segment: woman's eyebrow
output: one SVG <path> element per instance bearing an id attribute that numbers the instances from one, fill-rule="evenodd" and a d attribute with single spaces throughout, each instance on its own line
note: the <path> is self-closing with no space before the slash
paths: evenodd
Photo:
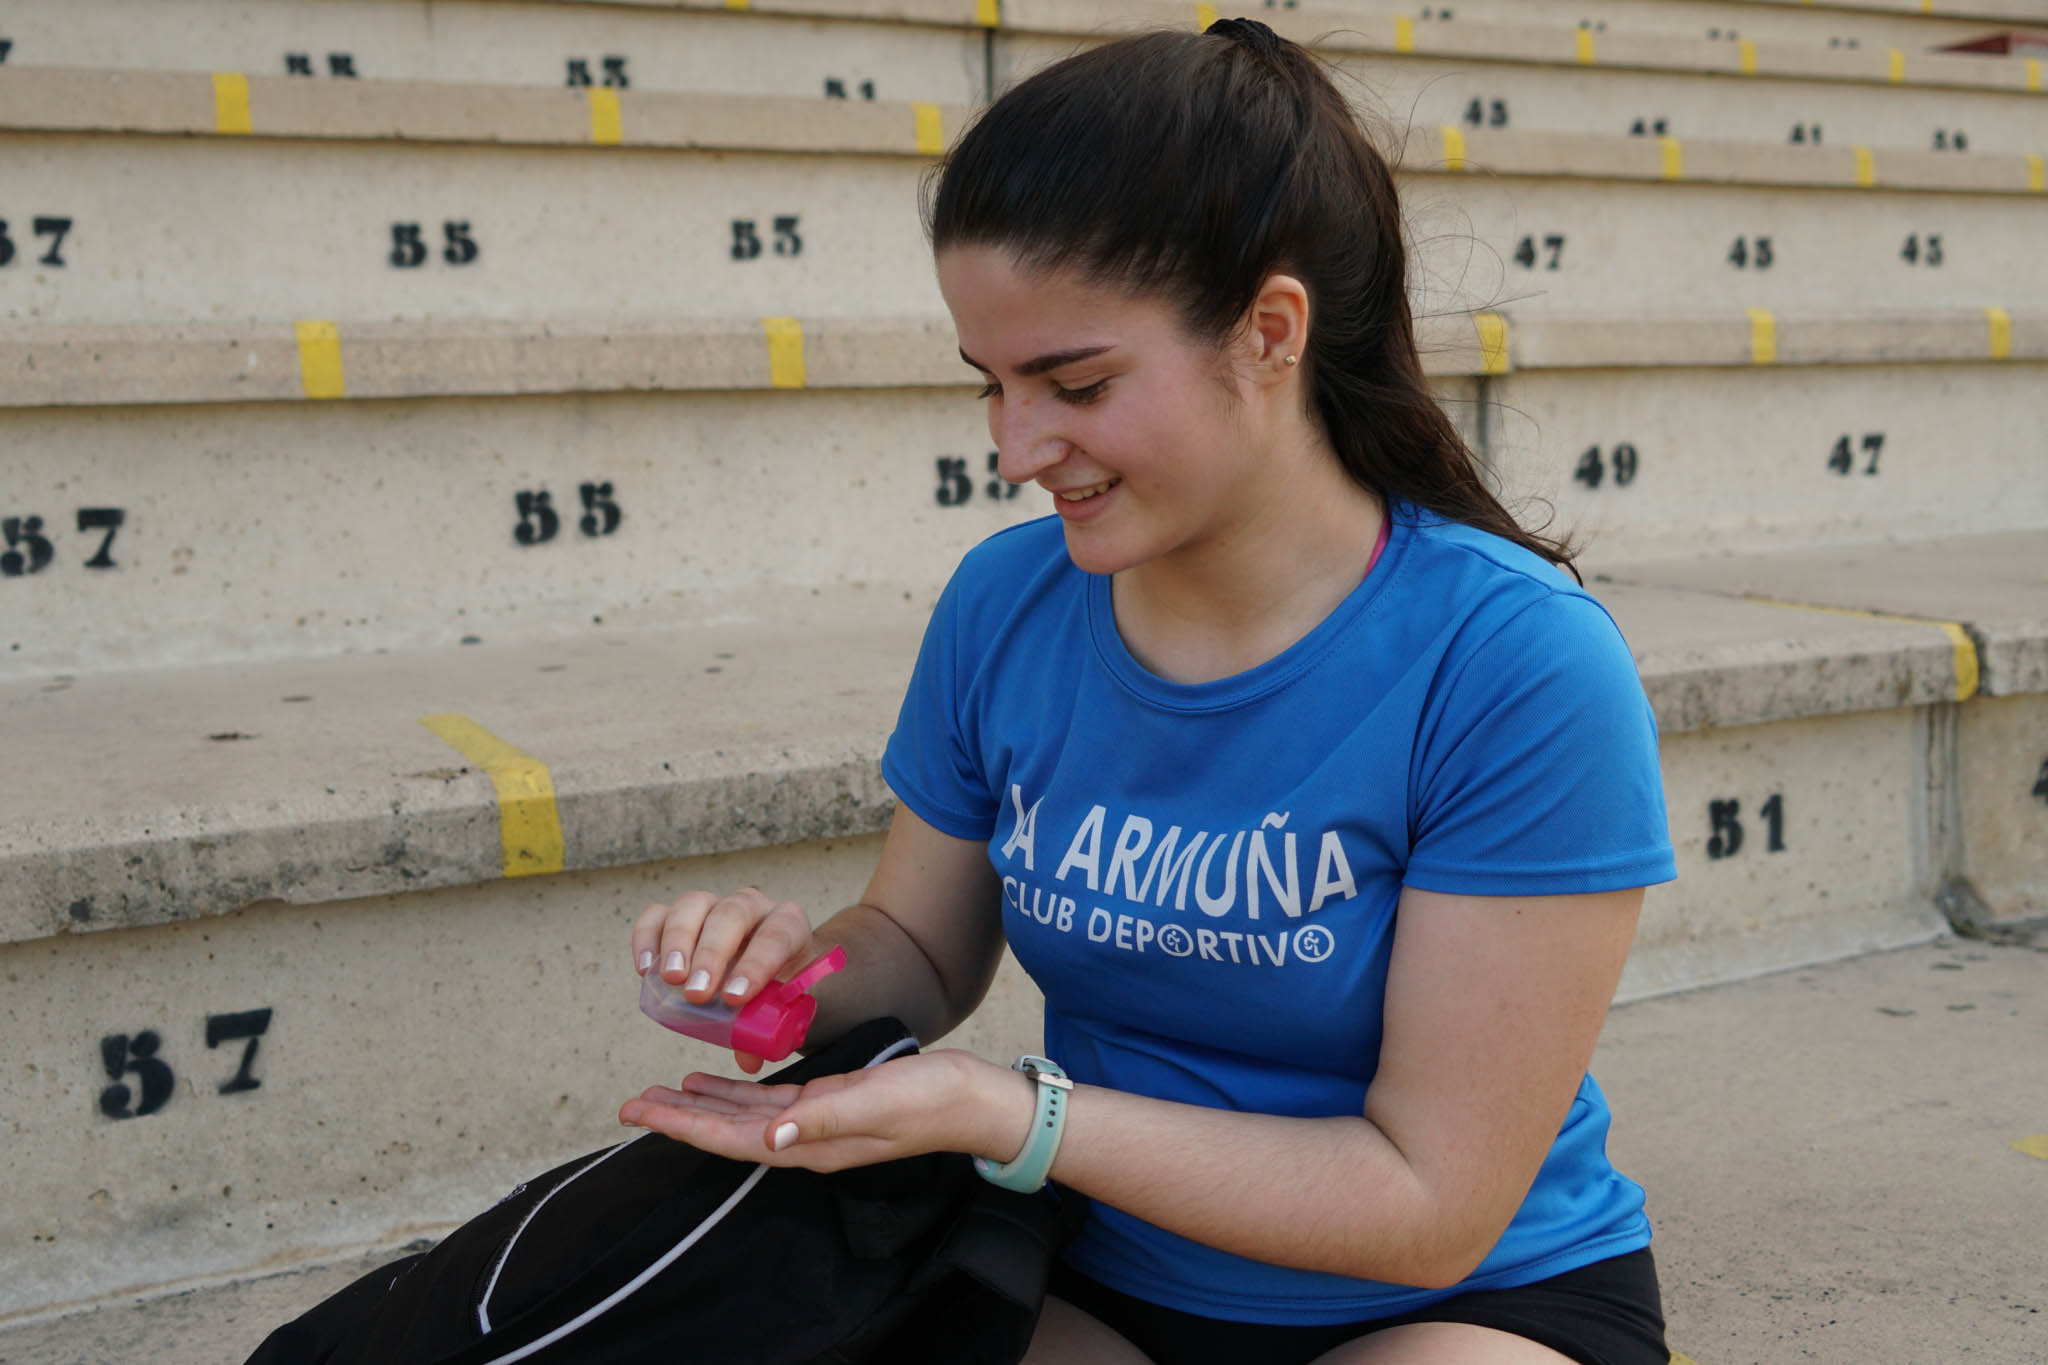
<path id="1" fill-rule="evenodd" d="M 1113 348 L 1106 345 L 1055 352 L 1039 356 L 1018 366 L 1018 374 L 1027 377 L 1034 377 L 1075 362 L 1094 357 Z M 988 373 L 994 372 L 966 354 L 963 347 L 960 351 L 961 359 L 973 368 Z"/>

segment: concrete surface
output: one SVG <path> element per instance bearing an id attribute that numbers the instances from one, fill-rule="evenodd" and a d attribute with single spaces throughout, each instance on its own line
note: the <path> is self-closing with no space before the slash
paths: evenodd
<path id="1" fill-rule="evenodd" d="M 1996 946 L 1956 939 L 1616 1007 L 1593 1067 L 1617 1115 L 1609 1149 L 1620 1168 L 1647 1187 L 1672 1346 L 1701 1365 L 1777 1365 L 1805 1361 L 1935 1365 L 1966 1360 L 2028 1365 L 2048 1355 L 2048 1133 L 2048 936 L 2034 946 Z M 395 1243 L 326 1266 L 0 1325 L 0 1365 L 213 1365 L 240 1360 L 273 1327 L 406 1248 Z"/>
<path id="2" fill-rule="evenodd" d="M 827 78 L 840 80 L 852 101 L 872 82 L 872 99 L 920 99 L 970 103 L 982 98 L 985 65 L 983 34 L 971 28 L 971 0 L 956 27 L 824 21 L 783 14 L 733 12 L 725 6 L 598 6 L 585 3 L 507 5 L 494 0 L 378 0 L 370 4 L 276 5 L 237 0 L 166 0 L 142 12 L 113 0 L 55 8 L 34 0 L 0 0 L 0 28 L 17 42 L 10 62 L 45 66 L 106 67 L 286 75 L 286 54 L 306 55 L 315 79 L 332 79 L 329 53 L 345 53 L 358 79 L 564 86 L 574 58 L 597 84 L 616 83 L 603 58 L 620 57 L 626 88 L 823 97 Z"/>
<path id="3" fill-rule="evenodd" d="M 1514 497 L 1540 496 L 1524 523 L 1539 526 L 1554 506 L 1558 523 L 1545 534 L 1574 530 L 1591 560 L 1621 561 L 1876 542 L 1888 535 L 1917 540 L 1963 538 L 2048 526 L 2048 474 L 2030 473 L 2018 452 L 2038 448 L 2048 427 L 2048 365 L 1982 360 L 1989 328 L 1982 311 L 1963 322 L 1981 363 L 1839 365 L 1516 370 L 1490 385 L 1489 458 Z M 1741 440 L 1731 440 L 1726 413 L 1772 414 L 1743 424 Z M 1853 462 L 1847 473 L 1835 461 L 1845 437 Z M 2048 543 L 2034 551 L 2048 564 Z M 1510 356 L 1518 329 L 1510 320 Z"/>
<path id="4" fill-rule="evenodd" d="M 1826 610 L 1894 615 L 1926 621 L 1964 623 L 1971 635 L 1980 671 L 1976 691 L 1989 697 L 2048 692 L 2048 549 L 2041 529 L 1949 537 L 1888 536 L 1878 542 L 1597 565 L 1588 574 L 1589 587 L 1607 583 L 1674 588 Z M 2044 476 L 2039 458 L 2020 464 L 2036 481 Z"/>
<path id="5" fill-rule="evenodd" d="M 1662 736 L 1659 759 L 1678 880 L 1649 888 L 1617 998 L 1630 999 L 1927 941 L 1947 929 L 1936 898 L 1947 877 L 1932 837 L 1928 800 L 1955 779 L 1922 765 L 1930 708 L 1893 709 Z"/>
<path id="6" fill-rule="evenodd" d="M 2018 921 L 2048 915 L 2048 693 L 2008 698 L 1988 698 L 1958 711 L 1956 771 L 1964 775 L 1950 819 L 1961 844 L 1958 862 L 1979 905 L 1969 909 L 1970 918 L 1984 923 Z"/>
<path id="7" fill-rule="evenodd" d="M 421 87 L 420 106 L 443 102 L 467 113 L 450 132 L 422 126 L 416 137 L 465 137 L 469 142 L 398 141 L 314 118 L 292 138 L 28 132 L 33 116 L 7 114 L 8 78 L 0 75 L 0 124 L 10 129 L 9 186 L 29 202 L 62 203 L 79 222 L 125 221 L 154 254 L 72 252 L 65 267 L 23 276 L 8 292 L 6 320 L 82 324 L 253 320 L 719 316 L 858 316 L 943 309 L 917 213 L 919 183 L 931 156 L 918 150 L 909 107 L 778 100 L 779 119 L 805 129 L 894 112 L 887 154 L 798 153 L 750 136 L 746 112 L 728 110 L 745 150 L 509 145 L 494 140 L 491 107 L 546 99 L 553 136 L 579 138 L 590 111 L 550 90 Z M 1867 303 L 1878 276 L 1886 307 L 2048 306 L 2048 280 L 2027 254 L 2040 211 L 2023 158 L 1906 153 L 2004 194 L 1856 185 L 1854 161 L 1833 156 L 1784 172 L 1806 183 L 1669 182 L 1643 139 L 1498 132 L 1472 138 L 1470 173 L 1442 174 L 1443 159 L 1412 153 L 1398 177 L 1419 312 L 1514 306 L 1520 312 L 1715 310 L 1731 301 L 1770 310 L 1849 309 Z M 1939 269 L 1903 264 L 1902 244 L 1921 233 L 1949 243 Z M 1770 237 L 1769 268 L 1735 268 L 1727 259 L 1736 238 Z M 1736 145 L 1733 161 L 1765 170 L 1786 151 Z M 209 205 L 249 204 L 231 225 L 207 217 Z M 288 179 L 297 194 L 265 197 L 263 189 Z"/>
<path id="8" fill-rule="evenodd" d="M 989 465 L 987 418 L 970 389 L 928 388 L 762 394 L 614 395 L 502 400 L 0 410 L 0 434 L 19 503 L 43 518 L 52 563 L 19 581 L 0 625 L 0 676 L 162 669 L 240 659 L 416 649 L 481 637 L 486 649 L 518 640 L 578 641 L 559 661 L 586 684 L 595 642 L 664 626 L 831 618 L 834 609 L 928 611 L 962 554 L 992 532 L 1051 510 L 1043 488 L 1012 488 Z M 107 534 L 75 530 L 76 507 L 112 506 L 126 513 L 103 572 L 82 569 Z M 248 509 L 232 535 L 213 531 L 223 505 Z"/>
<path id="9" fill-rule="evenodd" d="M 1936 1365 L 1969 1360 L 2019 1365 L 2048 1359 L 2048 1162 L 2011 1145 L 2048 1132 L 2048 953 L 2041 948 L 1949 941 L 1626 1006 L 1613 1013 L 1594 1068 L 1618 1115 L 1609 1148 L 1618 1166 L 1647 1187 L 1673 1343 L 1703 1365 L 1784 1365 L 1801 1361 Z"/>
<path id="10" fill-rule="evenodd" d="M 6 733 L 69 738 L 110 760 L 98 773 L 74 750 L 75 778 L 34 798 L 0 797 L 0 939 L 26 939 L 211 916 L 266 898 L 306 904 L 492 882 L 506 876 L 494 779 L 420 722 L 423 716 L 457 712 L 548 766 L 568 871 L 879 831 L 893 803 L 877 765 L 914 657 L 923 619 L 904 614 L 831 631 L 794 624 L 623 634 L 592 627 L 581 644 L 486 646 L 65 679 L 7 688 Z"/>

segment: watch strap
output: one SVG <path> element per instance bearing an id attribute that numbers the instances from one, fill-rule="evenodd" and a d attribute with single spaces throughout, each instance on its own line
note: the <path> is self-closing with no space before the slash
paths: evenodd
<path id="1" fill-rule="evenodd" d="M 1037 1192 L 1045 1183 L 1063 1135 L 1068 1093 L 1074 1084 L 1056 1064 L 1042 1057 L 1025 1055 L 1011 1067 L 1037 1081 L 1037 1102 L 1031 1125 L 1022 1148 L 1010 1162 L 998 1164 L 978 1155 L 973 1159 L 976 1170 L 984 1178 L 1001 1187 L 1025 1193 Z"/>

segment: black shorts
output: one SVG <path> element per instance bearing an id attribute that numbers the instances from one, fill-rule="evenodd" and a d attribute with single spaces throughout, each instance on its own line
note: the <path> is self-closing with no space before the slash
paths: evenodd
<path id="1" fill-rule="evenodd" d="M 1101 1285 L 1062 1263 L 1055 1264 L 1047 1291 L 1106 1323 L 1160 1365 L 1230 1365 L 1256 1360 L 1266 1365 L 1301 1365 L 1344 1343 L 1389 1327 L 1422 1322 L 1468 1323 L 1507 1331 L 1545 1345 L 1584 1365 L 1667 1365 L 1669 1358 L 1654 1260 L 1649 1247 L 1577 1268 L 1522 1287 L 1464 1292 L 1414 1312 L 1347 1324 L 1315 1325 L 1270 1325 L 1211 1318 L 1162 1307 Z"/>

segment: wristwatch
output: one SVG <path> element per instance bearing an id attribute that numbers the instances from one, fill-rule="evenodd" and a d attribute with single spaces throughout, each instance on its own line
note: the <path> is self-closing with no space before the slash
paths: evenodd
<path id="1" fill-rule="evenodd" d="M 1024 1055 L 1011 1068 L 1037 1081 L 1037 1105 L 1025 1143 L 1013 1160 L 999 1164 L 980 1156 L 973 1157 L 976 1171 L 984 1178 L 1000 1187 L 1029 1194 L 1042 1188 L 1055 1158 L 1063 1131 L 1067 1096 L 1074 1084 L 1056 1064 L 1040 1056 Z"/>

